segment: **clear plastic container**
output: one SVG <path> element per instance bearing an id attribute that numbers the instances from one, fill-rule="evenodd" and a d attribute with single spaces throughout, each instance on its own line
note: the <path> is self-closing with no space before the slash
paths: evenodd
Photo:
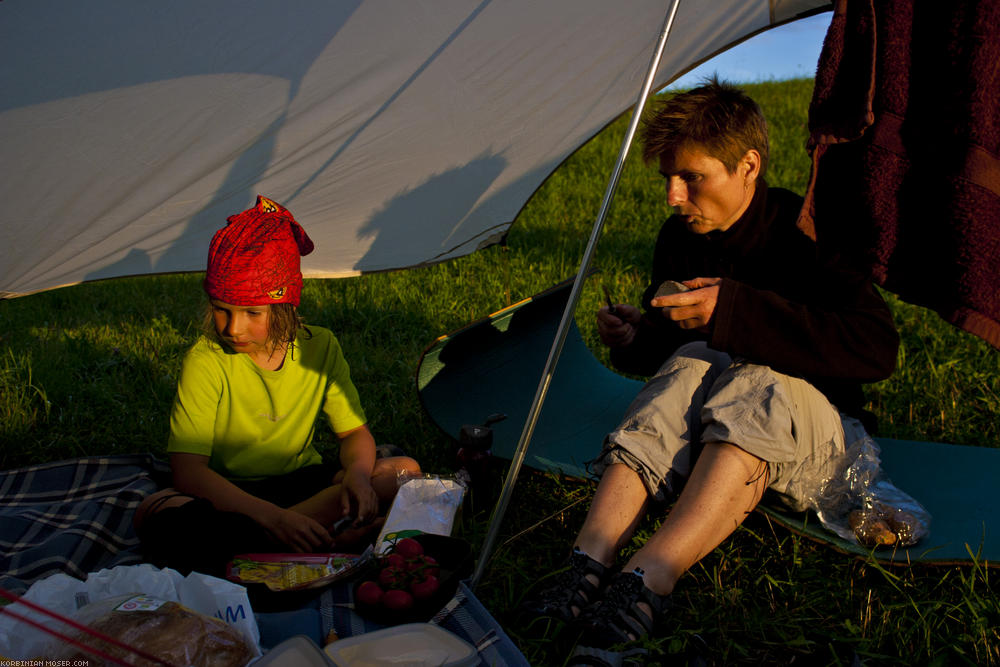
<path id="1" fill-rule="evenodd" d="M 250 664 L 253 667 L 335 667 L 331 660 L 316 643 L 304 635 L 297 635 L 285 640 L 273 647 L 262 658 Z"/>
<path id="2" fill-rule="evenodd" d="M 324 650 L 338 667 L 372 667 L 388 665 L 399 667 L 421 667 L 427 665 L 440 665 L 446 667 L 469 667 L 479 664 L 479 656 L 473 646 L 454 634 L 436 625 L 428 623 L 409 623 L 338 640 L 326 646 Z"/>

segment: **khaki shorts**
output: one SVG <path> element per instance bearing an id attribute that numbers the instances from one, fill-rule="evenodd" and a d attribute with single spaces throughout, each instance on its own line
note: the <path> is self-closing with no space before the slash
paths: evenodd
<path id="1" fill-rule="evenodd" d="M 671 500 L 679 493 L 705 443 L 725 442 L 733 444 L 768 463 L 770 492 L 794 511 L 806 510 L 809 499 L 832 473 L 836 457 L 843 454 L 847 445 L 866 434 L 858 420 L 841 415 L 820 391 L 804 380 L 774 371 L 768 367 L 736 360 L 699 342 L 682 346 L 645 385 L 630 406 L 620 426 L 606 437 L 602 454 L 590 464 L 598 476 L 611 463 L 624 463 L 639 474 L 652 498 L 661 502 Z"/>

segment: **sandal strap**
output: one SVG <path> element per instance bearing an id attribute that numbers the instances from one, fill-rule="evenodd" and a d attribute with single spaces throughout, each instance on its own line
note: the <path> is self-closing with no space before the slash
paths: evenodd
<path id="1" fill-rule="evenodd" d="M 609 574 L 610 569 L 581 551 L 576 547 L 570 556 L 567 567 L 556 574 L 551 585 L 545 589 L 533 600 L 526 603 L 525 607 L 536 614 L 553 616 L 569 622 L 575 618 L 572 607 L 582 610 L 595 601 Z M 587 576 L 592 575 L 599 581 L 595 585 Z"/>
<path id="2" fill-rule="evenodd" d="M 581 646 L 577 646 L 574 650 L 568 662 L 566 663 L 568 667 L 588 665 L 595 667 L 621 667 L 622 663 L 622 658 L 620 653 L 598 648 Z"/>
<path id="3" fill-rule="evenodd" d="M 649 634 L 656 623 L 670 607 L 669 595 L 658 595 L 644 585 L 641 570 L 615 574 L 607 588 L 604 597 L 598 604 L 588 607 L 583 620 L 587 628 L 595 634 L 591 638 L 599 637 L 602 644 L 609 645 L 629 641 Z M 640 607 L 638 602 L 644 602 L 651 608 L 651 614 Z"/>
<path id="4" fill-rule="evenodd" d="M 606 649 L 577 645 L 566 665 L 569 667 L 587 665 L 595 667 L 621 667 L 626 660 L 635 659 L 636 656 L 648 654 L 648 650 L 643 648 L 634 648 L 623 651 L 613 651 Z"/>

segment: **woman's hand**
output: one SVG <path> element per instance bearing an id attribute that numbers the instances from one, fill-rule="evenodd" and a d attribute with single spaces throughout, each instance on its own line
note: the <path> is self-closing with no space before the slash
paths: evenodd
<path id="1" fill-rule="evenodd" d="M 652 298 L 651 306 L 662 308 L 664 317 L 677 323 L 680 328 L 707 331 L 716 307 L 721 278 L 697 278 L 683 281 L 690 291 Z"/>
<path id="2" fill-rule="evenodd" d="M 602 307 L 597 314 L 597 323 L 598 333 L 603 343 L 612 348 L 626 347 L 632 343 L 635 337 L 638 325 L 641 320 L 642 314 L 638 308 L 625 304 L 615 305 L 615 312 L 611 313 L 609 307 Z"/>

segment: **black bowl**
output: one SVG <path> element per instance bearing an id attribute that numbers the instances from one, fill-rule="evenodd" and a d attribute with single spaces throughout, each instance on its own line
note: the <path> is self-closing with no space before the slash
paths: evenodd
<path id="1" fill-rule="evenodd" d="M 434 558 L 440 567 L 439 586 L 436 592 L 427 598 L 416 601 L 412 608 L 405 610 L 393 610 L 380 605 L 366 605 L 360 602 L 357 595 L 357 588 L 366 581 L 377 581 L 378 575 L 382 568 L 378 561 L 378 557 L 364 569 L 353 586 L 355 611 L 364 617 L 377 623 L 388 626 L 406 623 L 426 622 L 449 601 L 454 597 L 459 581 L 471 575 L 473 563 L 471 546 L 463 539 L 424 533 L 412 537 L 422 545 L 425 554 Z"/>

